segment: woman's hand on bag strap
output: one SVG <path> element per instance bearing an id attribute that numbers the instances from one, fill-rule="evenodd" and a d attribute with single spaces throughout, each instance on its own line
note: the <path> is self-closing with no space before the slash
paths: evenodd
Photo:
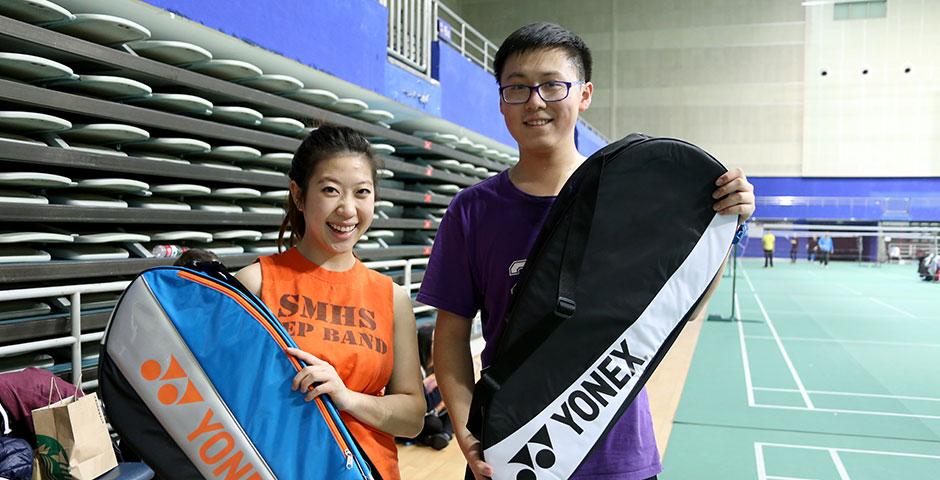
<path id="1" fill-rule="evenodd" d="M 331 364 L 305 351 L 294 348 L 288 348 L 286 352 L 307 364 L 303 369 L 294 376 L 291 389 L 295 391 L 306 392 L 305 401 L 310 402 L 320 395 L 328 394 L 334 405 L 341 410 L 350 410 L 354 401 L 354 397 Z"/>

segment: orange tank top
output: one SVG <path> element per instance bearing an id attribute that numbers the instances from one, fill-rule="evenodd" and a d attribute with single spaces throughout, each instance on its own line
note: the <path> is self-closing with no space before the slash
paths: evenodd
<path id="1" fill-rule="evenodd" d="M 282 253 L 259 258 L 262 274 L 261 299 L 273 312 L 300 348 L 330 363 L 350 390 L 377 396 L 383 395 L 393 369 L 393 284 L 390 278 L 369 269 L 358 260 L 352 268 L 344 272 L 329 271 L 310 261 L 294 247 Z M 345 412 L 340 414 L 351 433 L 384 479 L 400 479 L 397 451 L 393 436 L 368 426 Z"/>

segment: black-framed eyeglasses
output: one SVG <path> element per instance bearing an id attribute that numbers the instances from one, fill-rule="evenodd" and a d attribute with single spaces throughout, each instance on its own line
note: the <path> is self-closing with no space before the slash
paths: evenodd
<path id="1" fill-rule="evenodd" d="M 504 86 L 499 89 L 501 99 L 508 104 L 523 104 L 528 102 L 531 96 L 534 90 L 544 102 L 556 102 L 561 101 L 567 98 L 573 85 L 577 85 L 584 84 L 584 81 L 567 82 L 565 81 L 549 81 L 533 86 L 521 84 L 515 84 Z"/>

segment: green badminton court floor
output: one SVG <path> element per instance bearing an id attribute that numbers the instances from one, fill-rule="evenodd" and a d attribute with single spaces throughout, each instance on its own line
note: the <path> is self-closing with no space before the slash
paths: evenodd
<path id="1" fill-rule="evenodd" d="M 737 318 L 731 320 L 732 278 L 725 276 L 709 307 L 710 316 L 702 329 L 664 459 L 663 480 L 703 480 L 716 479 L 799 480 L 940 479 L 940 284 L 920 282 L 912 265 L 867 266 L 851 263 L 832 263 L 826 268 L 803 260 L 795 265 L 781 258 L 775 268 L 764 269 L 760 260 L 739 261 L 736 292 Z"/>

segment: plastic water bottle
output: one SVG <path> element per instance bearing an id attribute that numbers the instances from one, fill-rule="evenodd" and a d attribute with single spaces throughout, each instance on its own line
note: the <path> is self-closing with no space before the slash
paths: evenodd
<path id="1" fill-rule="evenodd" d="M 177 245 L 155 245 L 151 251 L 155 257 L 176 257 L 182 254 L 187 248 Z"/>

